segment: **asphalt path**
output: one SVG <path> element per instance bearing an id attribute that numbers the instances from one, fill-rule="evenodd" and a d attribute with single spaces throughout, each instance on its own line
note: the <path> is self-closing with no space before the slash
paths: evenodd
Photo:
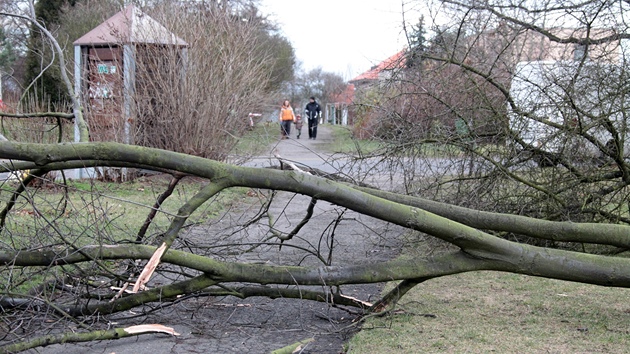
<path id="1" fill-rule="evenodd" d="M 406 169 L 413 168 L 416 175 L 423 174 L 427 176 L 434 176 L 447 174 L 452 168 L 454 159 L 431 158 L 412 161 L 400 159 L 396 163 L 392 163 L 380 157 L 364 157 L 359 160 L 345 154 L 330 154 L 330 146 L 333 142 L 330 125 L 319 125 L 317 138 L 312 140 L 303 132 L 301 138 L 297 139 L 294 133 L 287 139 L 278 140 L 262 155 L 256 156 L 244 163 L 243 166 L 256 167 L 263 167 L 278 166 L 281 161 L 291 163 L 300 168 L 305 167 L 319 170 L 325 173 L 334 174 L 370 185 L 380 189 L 394 190 L 399 187 Z"/>
<path id="2" fill-rule="evenodd" d="M 356 316 L 340 308 L 317 302 L 294 299 L 255 297 L 240 299 L 228 296 L 219 298 L 211 297 L 190 299 L 144 316 L 139 316 L 148 306 L 107 317 L 98 325 L 122 327 L 147 323 L 157 323 L 172 327 L 181 335 L 152 334 L 107 341 L 54 345 L 29 351 L 29 353 L 77 354 L 92 353 L 143 354 L 182 353 L 266 353 L 307 338 L 315 338 L 301 353 L 342 353 L 344 344 L 358 330 L 354 323 Z M 239 243 L 246 245 L 259 241 L 270 233 L 265 220 L 242 231 L 233 225 L 253 217 L 259 206 L 240 205 L 216 222 L 189 229 L 179 237 L 183 240 L 188 240 L 200 250 L 212 249 L 216 240 L 225 237 L 222 242 L 232 245 L 230 255 L 220 256 L 223 260 L 283 265 L 322 266 L 317 257 L 306 257 L 298 247 L 316 249 L 324 255 L 334 254 L 331 265 L 366 264 L 387 260 L 397 255 L 400 247 L 397 238 L 403 229 L 336 206 L 319 200 L 312 219 L 281 251 L 277 246 L 259 247 L 257 252 L 237 252 Z M 267 154 L 246 163 L 250 166 L 265 167 L 279 164 L 279 159 L 332 173 L 343 171 L 343 161 L 335 162 L 325 149 L 332 140 L 328 126 L 320 126 L 318 138 L 310 141 L 303 130 L 302 138 L 278 139 L 269 149 Z M 276 230 L 289 231 L 302 219 L 310 197 L 280 192 L 270 211 L 277 216 Z M 382 290 L 380 284 L 342 286 L 343 294 L 372 302 Z M 331 221 L 341 214 L 345 217 L 336 227 L 334 240 L 330 233 Z M 315 287 L 310 290 L 327 291 L 328 287 Z"/>
<path id="3" fill-rule="evenodd" d="M 279 139 L 262 155 L 256 156 L 243 165 L 253 167 L 266 167 L 278 165 L 281 159 L 299 166 L 306 166 L 329 173 L 334 173 L 339 171 L 345 164 L 345 159 L 336 160 L 330 154 L 326 153 L 326 147 L 332 143 L 331 129 L 326 125 L 320 125 L 318 129 L 318 135 L 316 139 L 309 139 L 304 127 L 302 130 L 301 138 L 297 138 L 293 131 L 288 139 Z"/>

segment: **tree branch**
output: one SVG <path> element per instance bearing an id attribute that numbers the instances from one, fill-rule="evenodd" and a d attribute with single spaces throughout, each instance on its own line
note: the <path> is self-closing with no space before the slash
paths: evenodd
<path id="1" fill-rule="evenodd" d="M 100 330 L 96 331 L 79 333 L 73 332 L 43 336 L 30 339 L 26 341 L 13 344 L 5 345 L 0 347 L 0 353 L 13 353 L 20 352 L 39 347 L 45 347 L 54 344 L 73 343 L 86 342 L 100 340 L 106 340 L 117 339 L 145 334 L 156 333 L 168 333 L 176 336 L 180 335 L 171 328 L 160 325 L 142 325 L 140 326 L 133 326 L 125 328 L 118 328 L 110 330 Z"/>

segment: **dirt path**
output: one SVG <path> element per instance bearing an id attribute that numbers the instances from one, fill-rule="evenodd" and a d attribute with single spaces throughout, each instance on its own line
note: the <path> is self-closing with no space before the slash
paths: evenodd
<path id="1" fill-rule="evenodd" d="M 326 304 L 303 300 L 254 297 L 239 299 L 232 297 L 198 297 L 150 314 L 143 323 L 160 323 L 174 327 L 181 335 L 177 337 L 162 335 L 147 335 L 134 338 L 94 343 L 53 346 L 39 350 L 40 353 L 124 353 L 137 354 L 178 353 L 265 353 L 310 337 L 316 340 L 307 345 L 302 353 L 342 353 L 344 344 L 357 329 L 353 324 L 354 315 Z M 315 256 L 306 256 L 298 247 L 311 250 L 331 259 L 332 265 L 358 264 L 389 259 L 398 254 L 397 237 L 402 230 L 385 223 L 335 206 L 319 200 L 315 207 L 312 220 L 291 240 L 286 242 L 282 249 L 272 245 L 259 247 L 253 252 L 244 252 L 251 243 L 259 242 L 269 235 L 270 227 L 266 219 L 245 229 L 236 226 L 254 217 L 260 206 L 239 205 L 211 225 L 193 228 L 180 238 L 185 241 L 193 242 L 196 249 L 229 260 L 284 265 L 323 265 Z M 279 140 L 270 150 L 270 156 L 275 154 L 295 162 L 310 165 L 323 165 L 327 157 L 322 148 L 331 141 L 330 130 L 321 125 L 318 140 L 310 140 L 303 130 L 302 139 Z M 303 218 L 310 198 L 282 192 L 278 193 L 269 211 L 276 217 L 275 230 L 288 232 Z M 378 285 L 344 286 L 340 289 L 344 294 L 369 301 L 381 292 Z M 137 324 L 137 320 L 110 318 L 120 326 L 129 323 Z M 230 256 L 220 252 L 219 244 L 230 244 Z M 342 219 L 332 232 L 335 218 L 340 215 Z M 312 290 L 330 291 L 319 286 Z M 122 316 L 133 315 L 128 312 Z"/>

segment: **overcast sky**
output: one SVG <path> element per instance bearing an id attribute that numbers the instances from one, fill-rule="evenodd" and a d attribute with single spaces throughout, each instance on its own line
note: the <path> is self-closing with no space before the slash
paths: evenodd
<path id="1" fill-rule="evenodd" d="M 316 1 L 294 0 L 261 0 L 261 11 L 279 23 L 285 37 L 289 39 L 294 47 L 297 59 L 303 63 L 304 69 L 309 70 L 320 66 L 324 71 L 336 73 L 349 80 L 404 48 L 406 42 L 402 28 L 402 9 L 401 0 L 322 0 Z"/>

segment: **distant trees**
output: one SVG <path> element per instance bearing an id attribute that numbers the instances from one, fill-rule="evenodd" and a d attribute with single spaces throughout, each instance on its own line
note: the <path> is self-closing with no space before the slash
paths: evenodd
<path id="1" fill-rule="evenodd" d="M 188 43 L 186 56 L 176 50 L 166 51 L 155 46 L 144 46 L 141 57 L 136 66 L 139 79 L 136 91 L 124 93 L 132 96 L 134 114 L 142 118 L 135 120 L 134 130 L 130 132 L 132 141 L 138 144 L 185 152 L 210 158 L 223 159 L 245 127 L 248 112 L 263 110 L 266 100 L 294 75 L 295 57 L 292 46 L 260 12 L 252 1 L 224 2 L 195 2 L 166 0 L 150 2 L 142 9 Z M 67 63 L 65 70 L 71 76 L 74 72 L 74 56 L 72 42 L 121 9 L 118 1 L 51 1 L 38 1 L 34 7 L 39 23 L 51 29 L 56 41 L 61 44 Z M 27 57 L 27 72 L 23 87 L 36 94 L 20 102 L 22 109 L 35 110 L 39 107 L 48 107 L 48 102 L 65 103 L 70 97 L 60 77 L 59 55 L 52 47 L 50 40 L 36 28 L 31 29 Z M 94 110 L 86 96 L 83 102 L 89 125 L 103 125 L 93 118 Z M 92 140 L 108 140 L 117 134 L 101 134 L 96 130 L 91 133 Z M 27 5 L 10 11 L 30 18 Z M 63 105 L 54 105 L 52 110 L 64 110 Z M 126 40 L 121 34 L 120 45 Z"/>
<path id="2" fill-rule="evenodd" d="M 10 39 L 6 35 L 4 27 L 0 27 L 0 92 L 2 92 L 3 75 L 8 74 L 12 74 L 12 67 L 17 58 L 17 53 L 14 45 Z"/>
<path id="3" fill-rule="evenodd" d="M 275 59 L 268 62 L 269 66 L 266 70 L 270 73 L 270 78 L 267 89 L 270 91 L 276 91 L 280 89 L 284 83 L 289 82 L 294 79 L 296 60 L 294 51 L 289 41 L 284 37 L 278 34 L 273 34 L 265 31 L 261 34 L 263 42 L 267 43 L 262 47 L 266 47 L 269 52 Z"/>
<path id="4" fill-rule="evenodd" d="M 26 85 L 34 96 L 44 101 L 49 101 L 57 103 L 67 103 L 69 99 L 67 92 L 61 79 L 60 68 L 57 60 L 46 36 L 42 34 L 38 27 L 32 24 L 30 28 L 30 36 L 28 44 L 28 49 L 26 53 L 26 64 L 25 79 Z M 34 12 L 35 19 L 53 32 L 56 32 L 61 23 L 62 10 L 67 6 L 73 7 L 77 2 L 76 0 L 40 0 L 35 3 L 34 7 L 35 13 Z"/>
<path id="5" fill-rule="evenodd" d="M 5 29 L 0 26 L 0 72 L 7 72 L 11 67 L 17 57 L 16 50 L 13 43 L 7 38 Z"/>
<path id="6" fill-rule="evenodd" d="M 405 65 L 410 68 L 421 64 L 424 52 L 427 50 L 427 30 L 424 18 L 424 15 L 421 15 L 417 24 L 412 26 L 406 31 L 408 44 L 408 49 L 405 61 Z"/>
<path id="7" fill-rule="evenodd" d="M 321 67 L 305 71 L 299 71 L 293 82 L 291 82 L 287 91 L 289 91 L 288 95 L 294 102 L 301 102 L 305 105 L 311 96 L 316 97 L 320 103 L 324 103 L 332 101 L 336 95 L 339 95 L 346 87 L 346 82 L 340 75 L 330 72 L 323 71 Z"/>

